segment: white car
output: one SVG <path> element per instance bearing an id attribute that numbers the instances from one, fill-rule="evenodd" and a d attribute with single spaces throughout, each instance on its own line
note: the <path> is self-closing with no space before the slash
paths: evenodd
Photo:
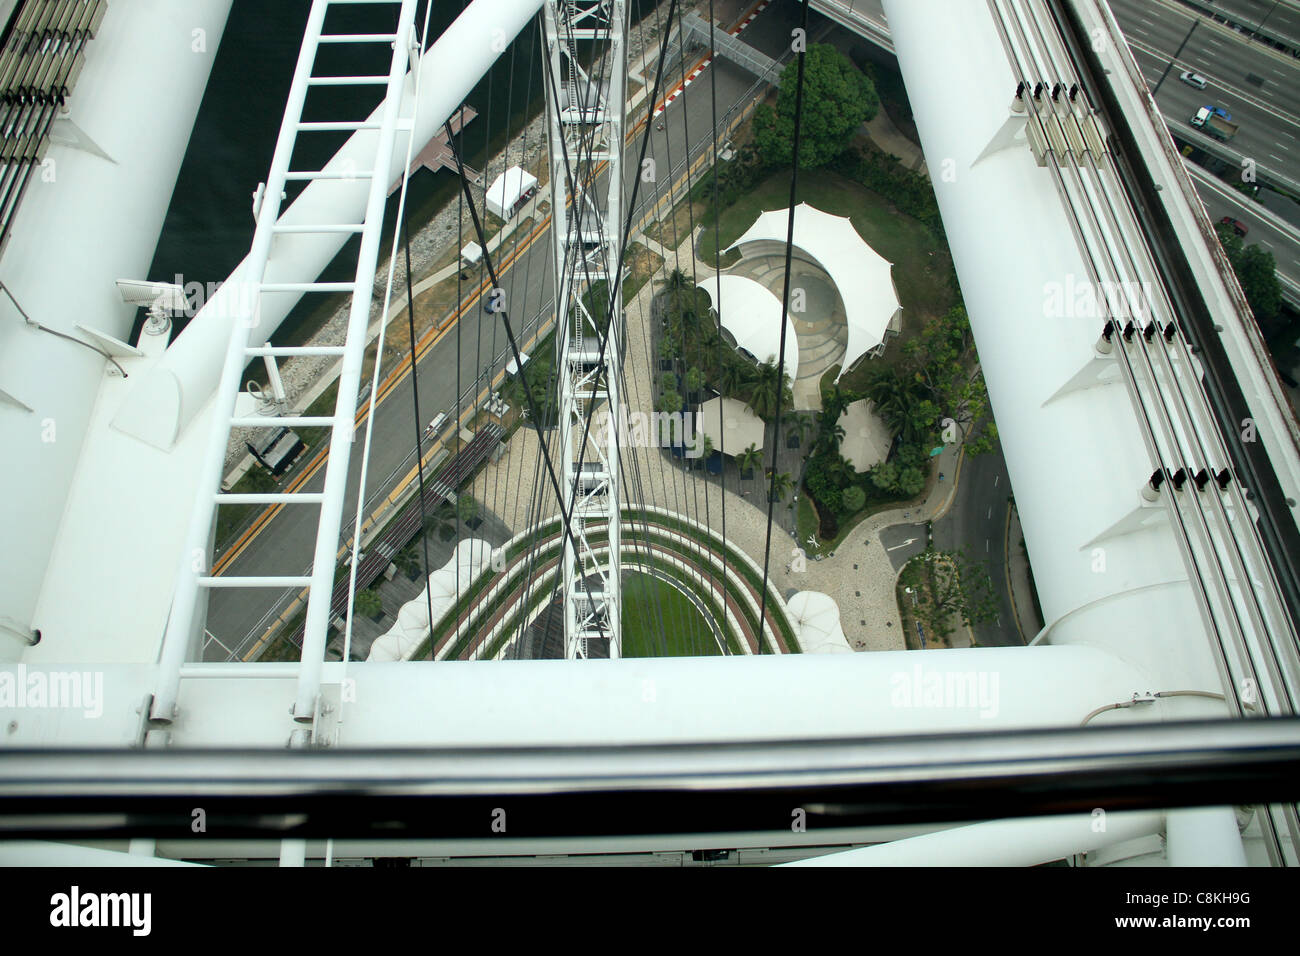
<path id="1" fill-rule="evenodd" d="M 1206 88 L 1208 81 L 1202 76 L 1196 73 L 1189 71 L 1185 71 L 1180 74 L 1180 80 L 1195 88 L 1202 90 Z"/>

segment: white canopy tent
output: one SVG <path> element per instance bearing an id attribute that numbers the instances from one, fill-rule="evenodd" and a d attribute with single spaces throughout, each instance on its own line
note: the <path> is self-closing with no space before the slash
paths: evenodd
<path id="1" fill-rule="evenodd" d="M 718 396 L 702 404 L 697 416 L 697 430 L 710 439 L 713 449 L 735 456 L 746 450 L 751 444 L 762 449 L 764 442 L 764 422 L 746 405 L 736 399 Z"/>
<path id="2" fill-rule="evenodd" d="M 485 202 L 487 210 L 502 220 L 511 219 L 520 203 L 527 198 L 536 190 L 538 183 L 537 178 L 520 167 L 512 166 L 494 180 L 486 191 Z"/>
<path id="3" fill-rule="evenodd" d="M 427 637 L 430 629 L 429 608 L 431 603 L 435 619 L 440 618 L 473 583 L 491 563 L 492 545 L 485 540 L 468 538 L 459 541 L 445 566 L 431 573 L 425 589 L 399 609 L 394 626 L 372 643 L 367 660 L 373 662 L 391 662 L 407 660 Z"/>
<path id="4" fill-rule="evenodd" d="M 698 283 L 698 287 L 707 293 L 723 327 L 734 339 L 737 346 L 745 350 L 759 362 L 777 363 L 780 356 L 780 333 L 782 306 L 780 299 L 762 284 L 750 278 L 737 275 L 724 274 Z M 785 368 L 792 381 L 798 379 L 798 360 L 799 354 L 797 334 L 792 320 L 788 314 L 785 321 L 786 331 Z"/>
<path id="5" fill-rule="evenodd" d="M 891 275 L 892 265 L 873 250 L 860 236 L 848 218 L 830 215 L 802 202 L 795 209 L 793 245 L 819 264 L 833 280 L 845 307 L 848 330 L 848 340 L 840 371 L 840 377 L 862 357 L 883 343 L 886 332 L 896 325 L 901 309 Z M 766 241 L 784 244 L 787 236 L 789 209 L 761 213 L 750 229 L 729 247 L 727 251 L 750 243 Z"/>
<path id="6" fill-rule="evenodd" d="M 888 427 L 874 411 L 872 403 L 864 399 L 852 403 L 845 408 L 838 421 L 845 434 L 840 446 L 840 454 L 852 464 L 856 471 L 864 472 L 887 457 L 892 443 L 893 437 Z"/>
<path id="7" fill-rule="evenodd" d="M 820 592 L 802 591 L 792 596 L 787 603 L 787 608 L 801 647 L 804 653 L 851 653 L 852 649 L 842 630 L 838 605 L 829 595 Z"/>

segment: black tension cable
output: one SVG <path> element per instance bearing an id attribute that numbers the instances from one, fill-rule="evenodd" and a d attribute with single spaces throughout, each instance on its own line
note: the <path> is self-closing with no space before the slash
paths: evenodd
<path id="1" fill-rule="evenodd" d="M 776 406 L 767 520 L 763 567 L 763 586 L 760 601 L 758 653 L 762 653 L 767 598 L 777 462 L 780 439 L 781 411 L 785 377 L 786 325 L 788 317 L 794 226 L 795 221 L 804 77 L 804 66 L 807 30 L 808 0 L 803 0 L 800 37 L 803 41 L 798 51 L 795 112 L 793 128 L 792 165 L 780 334 Z"/>
<path id="2" fill-rule="evenodd" d="M 449 146 L 455 160 L 477 237 L 482 248 L 485 265 L 492 283 L 493 299 L 501 288 L 488 248 L 488 242 L 465 175 L 464 166 L 460 151 L 456 145 L 448 121 L 447 128 Z M 560 483 L 549 452 L 543 442 L 539 441 L 547 472 L 558 501 L 564 533 L 570 545 L 577 551 L 578 547 L 572 532 L 571 521 L 571 509 L 566 509 Z M 502 307 L 493 311 L 500 316 L 517 368 L 523 368 L 521 353 L 506 309 Z M 526 388 L 524 392 L 531 416 L 538 422 L 536 404 L 530 390 Z M 585 573 L 581 576 L 585 593 L 594 608 L 595 603 Z M 598 620 L 598 625 L 603 635 L 604 623 Z"/>

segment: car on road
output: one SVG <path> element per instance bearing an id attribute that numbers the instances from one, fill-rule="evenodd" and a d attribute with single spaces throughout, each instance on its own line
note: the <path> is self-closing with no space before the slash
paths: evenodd
<path id="1" fill-rule="evenodd" d="M 1230 226 L 1237 235 L 1244 238 L 1248 232 L 1248 227 L 1243 223 L 1238 220 L 1228 216 L 1220 218 L 1219 223 Z"/>
<path id="2" fill-rule="evenodd" d="M 1208 105 L 1200 108 L 1189 121 L 1190 125 L 1221 141 L 1230 141 L 1239 129 L 1238 124 L 1233 123 L 1231 114 L 1219 107 Z"/>
<path id="3" fill-rule="evenodd" d="M 1208 81 L 1203 76 L 1191 71 L 1185 71 L 1179 74 L 1180 80 L 1197 89 L 1202 90 L 1206 88 Z"/>

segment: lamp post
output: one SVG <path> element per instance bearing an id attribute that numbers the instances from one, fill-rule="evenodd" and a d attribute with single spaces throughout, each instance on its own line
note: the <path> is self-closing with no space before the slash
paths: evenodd
<path id="1" fill-rule="evenodd" d="M 1261 30 L 1264 24 L 1278 7 L 1280 0 L 1274 0 L 1273 5 L 1260 21 L 1258 25 L 1251 31 L 1249 38 L 1253 39 L 1258 37 Z"/>
<path id="2" fill-rule="evenodd" d="M 1178 58 L 1181 54 L 1183 50 L 1199 23 L 1199 19 L 1194 19 L 1191 27 L 1178 48 L 1170 60 L 1152 92 L 1152 97 L 1154 98 Z"/>

